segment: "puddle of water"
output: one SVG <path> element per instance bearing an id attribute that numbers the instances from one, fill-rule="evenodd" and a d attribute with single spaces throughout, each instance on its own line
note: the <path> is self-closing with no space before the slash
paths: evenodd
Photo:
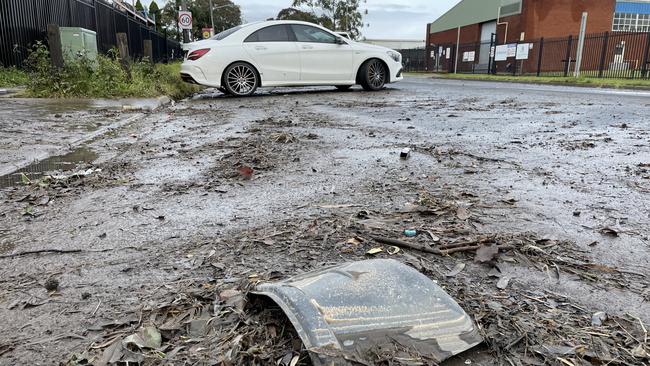
<path id="1" fill-rule="evenodd" d="M 21 173 L 24 174 L 31 180 L 37 179 L 52 171 L 71 171 L 75 169 L 81 164 L 90 163 L 97 158 L 97 154 L 93 151 L 87 148 L 80 148 L 64 155 L 53 156 L 43 160 L 39 161 L 17 170 L 11 173 L 0 177 L 0 188 L 12 187 L 21 184 Z"/>

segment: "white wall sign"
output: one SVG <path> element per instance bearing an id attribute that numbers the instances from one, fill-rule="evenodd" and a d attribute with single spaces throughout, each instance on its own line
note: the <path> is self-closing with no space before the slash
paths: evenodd
<path id="1" fill-rule="evenodd" d="M 184 30 L 188 30 L 187 29 L 191 30 L 192 28 L 192 13 L 187 11 L 179 11 L 178 19 L 179 27 Z"/>
<path id="2" fill-rule="evenodd" d="M 506 45 L 498 45 L 500 46 L 496 46 L 495 55 L 495 61 L 503 61 L 507 60 L 507 54 L 508 46 Z"/>
<path id="3" fill-rule="evenodd" d="M 507 47 L 507 57 L 515 57 L 517 53 L 517 44 L 508 44 Z"/>
<path id="4" fill-rule="evenodd" d="M 450 59 L 451 50 L 452 49 L 448 47 L 446 50 L 446 59 Z"/>
<path id="5" fill-rule="evenodd" d="M 527 60 L 529 57 L 530 44 L 526 43 L 522 43 L 524 44 L 517 44 L 516 60 Z"/>

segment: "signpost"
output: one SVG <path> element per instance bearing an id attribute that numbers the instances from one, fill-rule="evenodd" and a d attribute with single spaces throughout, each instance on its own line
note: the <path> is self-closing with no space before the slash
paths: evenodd
<path id="1" fill-rule="evenodd" d="M 517 44 L 516 59 L 517 60 L 527 60 L 529 57 L 529 52 L 531 44 L 527 43 Z"/>
<path id="2" fill-rule="evenodd" d="M 202 28 L 202 34 L 204 39 L 207 39 L 213 36 L 214 35 L 214 31 L 213 28 Z"/>
<path id="3" fill-rule="evenodd" d="M 186 30 L 191 30 L 192 28 L 192 13 L 188 11 L 179 11 L 178 20 L 179 25 L 181 29 Z"/>
<path id="4" fill-rule="evenodd" d="M 508 56 L 507 57 L 508 51 L 508 46 L 506 45 L 497 45 L 495 51 L 495 61 L 506 61 Z"/>

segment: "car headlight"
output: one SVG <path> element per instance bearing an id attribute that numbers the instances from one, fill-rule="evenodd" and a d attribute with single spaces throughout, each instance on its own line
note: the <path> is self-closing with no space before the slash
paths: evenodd
<path id="1" fill-rule="evenodd" d="M 400 53 L 390 50 L 392 51 L 387 51 L 387 54 L 396 62 L 400 62 L 402 57 Z"/>

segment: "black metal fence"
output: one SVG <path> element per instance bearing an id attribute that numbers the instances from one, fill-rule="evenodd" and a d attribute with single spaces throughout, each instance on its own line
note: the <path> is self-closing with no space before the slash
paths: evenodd
<path id="1" fill-rule="evenodd" d="M 426 50 L 423 48 L 417 48 L 413 49 L 404 49 L 398 50 L 402 55 L 403 70 L 406 72 L 413 72 L 426 71 Z"/>
<path id="2" fill-rule="evenodd" d="M 548 39 L 540 39 L 500 45 L 494 38 L 489 42 L 461 44 L 458 47 L 454 44 L 430 45 L 431 57 L 427 57 L 427 69 L 440 72 L 481 73 L 539 76 L 559 76 L 564 77 L 574 75 L 578 50 L 578 37 L 574 35 L 568 37 Z M 604 78 L 650 78 L 650 33 L 607 32 L 586 35 L 584 45 L 580 70 L 580 76 Z"/>
<path id="3" fill-rule="evenodd" d="M 112 5 L 100 0 L 0 0 L 0 66 L 22 66 L 29 53 L 30 47 L 38 41 L 47 41 L 47 24 L 56 24 L 63 27 L 82 27 L 96 32 L 98 52 L 106 53 L 117 45 L 116 33 L 127 33 L 128 37 L 130 55 L 136 59 L 144 56 L 144 40 L 151 40 L 154 62 L 165 62 L 171 59 L 182 57 L 182 50 L 179 43 L 168 38 L 165 34 L 157 32 L 133 17 L 116 9 Z"/>

